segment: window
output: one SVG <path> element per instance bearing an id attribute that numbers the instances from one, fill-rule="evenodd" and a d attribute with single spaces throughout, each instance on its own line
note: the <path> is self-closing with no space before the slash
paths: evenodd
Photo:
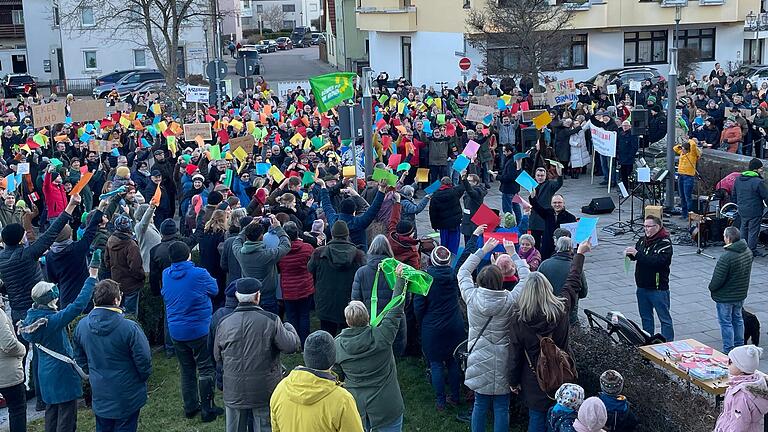
<path id="1" fill-rule="evenodd" d="M 282 4 L 282 11 L 285 12 L 295 12 L 295 4 Z"/>
<path id="2" fill-rule="evenodd" d="M 701 61 L 715 61 L 715 28 L 709 28 L 707 29 L 703 29 L 683 30 L 678 33 L 678 48 L 691 48 L 696 50 L 699 52 Z"/>
<path id="3" fill-rule="evenodd" d="M 96 51 L 84 51 L 85 67 L 86 70 L 91 70 L 96 69 L 98 68 L 97 63 Z"/>
<path id="4" fill-rule="evenodd" d="M 403 36 L 401 37 L 402 71 L 402 76 L 406 78 L 410 83 L 412 80 L 412 44 L 411 37 L 407 36 Z"/>
<path id="5" fill-rule="evenodd" d="M 81 22 L 83 26 L 94 26 L 95 24 L 94 12 L 92 7 L 83 7 L 81 10 Z"/>
<path id="6" fill-rule="evenodd" d="M 134 59 L 134 66 L 138 68 L 141 67 L 146 67 L 146 53 L 144 49 L 136 49 L 133 51 Z"/>
<path id="7" fill-rule="evenodd" d="M 571 35 L 571 44 L 564 53 L 558 65 L 558 69 L 570 69 L 587 68 L 587 34 Z"/>
<path id="8" fill-rule="evenodd" d="M 293 29 L 295 26 L 295 21 L 293 20 L 284 20 L 283 23 L 282 28 L 285 29 Z"/>
<path id="9" fill-rule="evenodd" d="M 471 7 L 471 1 L 469 0 L 463 0 L 463 8 L 466 9 L 470 9 Z"/>
<path id="10" fill-rule="evenodd" d="M 251 20 L 253 19 L 250 17 L 242 17 L 241 20 L 241 24 L 245 26 L 248 26 L 252 24 Z"/>
<path id="11" fill-rule="evenodd" d="M 54 6 L 53 9 L 53 25 L 55 26 L 59 26 L 60 24 L 60 19 L 59 10 L 58 6 Z"/>
<path id="12" fill-rule="evenodd" d="M 762 64 L 762 54 L 764 47 L 764 39 L 755 40 L 753 39 L 745 39 L 743 53 L 744 51 L 744 64 Z"/>
<path id="13" fill-rule="evenodd" d="M 257 13 L 263 13 L 263 5 L 260 5 L 260 4 L 256 6 L 256 9 Z"/>
<path id="14" fill-rule="evenodd" d="M 23 25 L 24 21 L 23 10 L 12 10 L 12 23 L 15 25 Z"/>
<path id="15" fill-rule="evenodd" d="M 624 65 L 659 64 L 667 62 L 667 55 L 668 35 L 666 30 L 660 31 L 626 32 L 624 35 Z"/>

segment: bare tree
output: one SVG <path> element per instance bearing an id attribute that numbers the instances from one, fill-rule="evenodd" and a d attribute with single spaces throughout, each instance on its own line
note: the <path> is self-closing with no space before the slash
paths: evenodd
<path id="1" fill-rule="evenodd" d="M 552 5 L 549 0 L 487 0 L 485 7 L 471 9 L 466 20 L 467 29 L 470 34 L 470 43 L 480 51 L 485 57 L 483 68 L 486 74 L 502 76 L 519 76 L 529 78 L 538 91 L 543 72 L 557 70 L 568 56 L 571 43 L 571 36 L 569 32 L 573 15 L 572 6 L 582 3 L 559 0 Z"/>
<path id="2" fill-rule="evenodd" d="M 204 20 L 211 21 L 210 4 L 208 0 L 75 0 L 67 3 L 61 18 L 62 26 L 69 32 L 83 32 L 82 11 L 86 10 L 93 15 L 92 25 L 87 28 L 98 31 L 91 32 L 106 43 L 117 41 L 130 42 L 146 49 L 151 53 L 157 68 L 164 76 L 168 91 L 171 95 L 173 100 L 177 100 L 176 87 L 178 77 L 179 43 L 183 38 L 183 33 L 203 24 Z"/>
<path id="3" fill-rule="evenodd" d="M 286 15 L 283 11 L 281 5 L 273 5 L 272 7 L 266 8 L 262 16 L 265 24 L 274 32 L 276 32 L 282 29 L 283 25 Z"/>
<path id="4" fill-rule="evenodd" d="M 677 60 L 678 74 L 679 79 L 684 82 L 690 73 L 696 74 L 700 68 L 701 54 L 700 50 L 696 48 L 684 47 L 682 48 L 678 48 L 678 56 Z"/>

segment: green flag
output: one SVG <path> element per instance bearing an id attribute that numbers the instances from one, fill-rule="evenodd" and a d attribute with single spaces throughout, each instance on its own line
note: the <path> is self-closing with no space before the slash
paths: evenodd
<path id="1" fill-rule="evenodd" d="M 353 98 L 355 93 L 353 81 L 357 74 L 353 73 L 342 72 L 322 75 L 310 78 L 309 81 L 312 88 L 312 92 L 315 96 L 317 102 L 318 108 L 321 112 L 326 112 L 338 105 L 347 99 Z"/>

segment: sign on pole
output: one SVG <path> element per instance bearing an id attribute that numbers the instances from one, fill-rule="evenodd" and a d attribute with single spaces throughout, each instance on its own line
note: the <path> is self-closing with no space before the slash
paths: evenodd
<path id="1" fill-rule="evenodd" d="M 204 86 L 194 86 L 188 85 L 186 91 L 185 98 L 186 102 L 205 103 L 209 102 L 209 88 Z"/>
<path id="2" fill-rule="evenodd" d="M 194 141 L 196 136 L 201 136 L 205 140 L 211 140 L 213 139 L 212 135 L 211 124 L 206 122 L 204 123 L 188 123 L 183 125 L 184 135 L 185 141 Z"/>
<path id="3" fill-rule="evenodd" d="M 459 64 L 459 68 L 463 71 L 464 71 L 468 70 L 471 66 L 471 62 L 469 58 L 465 57 L 464 57 L 460 59 Z"/>
<path id="4" fill-rule="evenodd" d="M 617 133 L 614 131 L 608 131 L 602 128 L 591 126 L 591 133 L 594 150 L 604 156 L 612 158 L 616 156 L 616 145 Z"/>
<path id="5" fill-rule="evenodd" d="M 578 100 L 578 96 L 576 93 L 575 81 L 572 77 L 568 79 L 560 80 L 548 83 L 547 86 L 547 93 L 548 103 L 550 107 L 553 107 Z"/>
<path id="6" fill-rule="evenodd" d="M 33 124 L 35 128 L 39 128 L 65 122 L 65 102 L 54 102 L 46 104 L 32 106 L 32 114 Z"/>

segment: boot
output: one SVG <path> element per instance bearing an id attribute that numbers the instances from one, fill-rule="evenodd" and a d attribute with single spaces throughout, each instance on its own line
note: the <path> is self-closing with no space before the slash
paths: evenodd
<path id="1" fill-rule="evenodd" d="M 207 377 L 199 379 L 199 388 L 201 400 L 201 420 L 205 423 L 215 421 L 218 416 L 224 415 L 224 411 L 221 407 L 216 407 L 214 403 L 214 383 L 212 378 Z"/>

